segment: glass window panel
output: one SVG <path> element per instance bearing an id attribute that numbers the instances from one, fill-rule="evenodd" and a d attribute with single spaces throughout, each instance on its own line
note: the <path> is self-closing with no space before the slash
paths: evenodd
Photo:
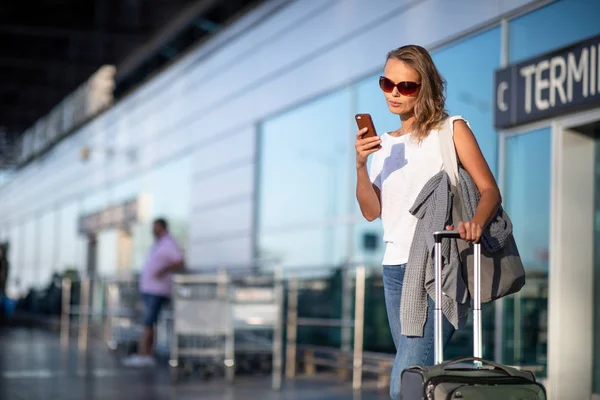
<path id="1" fill-rule="evenodd" d="M 542 8 L 511 21 L 509 25 L 509 44 L 510 63 L 515 62 L 565 46 L 600 33 L 600 25 L 597 18 L 600 14 L 600 1 L 590 0 L 558 0 Z M 475 71 L 474 67 L 469 69 Z"/>
<path id="2" fill-rule="evenodd" d="M 521 135 L 509 137 L 506 143 L 506 183 L 503 195 L 504 204 L 511 218 L 514 222 L 514 235 L 519 245 L 520 254 L 526 267 L 532 269 L 548 270 L 548 260 L 550 200 L 550 180 L 551 166 L 550 162 L 551 150 L 551 135 L 550 128 L 545 128 Z"/>
<path id="3" fill-rule="evenodd" d="M 21 291 L 24 290 L 21 279 L 22 271 L 19 267 L 20 266 L 21 244 L 21 236 L 20 229 L 22 229 L 20 225 L 16 220 L 10 226 L 8 239 L 9 241 L 9 254 L 8 252 L 10 266 L 8 283 L 9 289 L 9 295 L 16 297 L 21 294 Z"/>
<path id="4" fill-rule="evenodd" d="M 23 257 L 20 268 L 23 270 L 23 284 L 25 288 L 37 287 L 40 283 L 36 278 L 36 274 L 38 271 L 38 265 L 39 260 L 37 256 L 39 250 L 37 233 L 38 225 L 38 220 L 35 218 L 31 218 L 25 222 L 23 236 Z"/>
<path id="5" fill-rule="evenodd" d="M 354 250 L 353 261 L 360 263 L 364 263 L 370 266 L 381 266 L 384 255 L 386 245 L 383 241 L 383 228 L 380 219 L 370 222 L 363 218 L 357 205 L 356 211 L 357 221 L 354 225 L 353 233 L 354 245 L 353 252 Z"/>
<path id="6" fill-rule="evenodd" d="M 131 251 L 127 250 L 119 249 L 120 234 L 116 231 L 110 231 L 100 239 L 108 243 L 112 243 L 114 254 L 104 253 L 104 257 L 99 260 L 99 268 L 102 274 L 121 273 L 126 275 L 135 270 L 134 266 L 138 265 L 143 261 L 144 249 L 149 240 L 147 224 L 143 223 L 138 223 L 131 226 Z M 111 204 L 117 204 L 137 197 L 140 202 L 140 191 L 142 179 L 136 176 L 117 183 L 111 189 L 110 194 Z M 119 251 L 124 251 L 121 262 L 123 271 L 117 271 L 115 266 L 119 264 Z M 136 246 L 140 249 L 138 258 L 141 259 L 136 261 L 136 252 L 133 250 Z"/>
<path id="7" fill-rule="evenodd" d="M 188 242 L 189 226 L 189 218 L 191 211 L 191 156 L 185 156 L 164 164 L 149 171 L 140 178 L 138 183 L 131 181 L 128 189 L 122 188 L 122 193 L 133 193 L 135 187 L 139 185 L 138 193 L 141 201 L 142 213 L 147 218 L 133 227 L 133 259 L 134 269 L 138 270 L 143 267 L 148 251 L 152 244 L 151 224 L 155 218 L 164 217 L 168 221 L 171 234 L 175 237 L 181 248 L 185 251 Z"/>
<path id="8" fill-rule="evenodd" d="M 110 235 L 107 230 L 99 232 L 96 236 L 96 258 L 95 263 L 96 269 L 95 274 L 109 276 L 116 268 L 116 257 L 114 257 L 116 241 L 106 240 Z M 105 209 L 111 205 L 111 188 L 107 187 L 96 192 L 84 198 L 82 202 L 82 214 L 85 215 L 98 212 Z M 81 244 L 81 252 L 78 253 L 79 261 L 82 266 L 84 271 L 87 271 L 88 255 L 88 238 L 79 236 L 79 241 Z"/>
<path id="9" fill-rule="evenodd" d="M 551 131 L 549 127 L 506 139 L 506 183 L 503 195 L 504 205 L 514 224 L 514 234 L 523 262 L 528 274 L 525 288 L 519 294 L 505 298 L 504 333 L 504 362 L 511 364 L 532 365 L 547 365 L 547 301 L 549 246 L 551 150 Z"/>
<path id="10" fill-rule="evenodd" d="M 139 193 L 140 187 L 140 180 L 137 176 L 119 182 L 112 186 L 110 190 L 109 197 L 111 204 L 117 204 L 137 197 Z"/>
<path id="11" fill-rule="evenodd" d="M 56 244 L 56 229 L 55 225 L 56 221 L 56 214 L 52 209 L 42 215 L 39 222 L 39 269 L 37 273 L 40 284 L 44 285 L 49 282 L 53 272 L 61 272 L 62 270 L 56 264 L 55 252 Z"/>
<path id="12" fill-rule="evenodd" d="M 60 270 L 73 269 L 84 271 L 86 266 L 85 261 L 86 248 L 85 247 L 85 239 L 78 234 L 78 223 L 81 208 L 78 201 L 73 201 L 62 206 L 58 211 L 59 227 L 57 251 L 57 265 Z"/>
<path id="13" fill-rule="evenodd" d="M 348 225 L 331 224 L 307 228 L 276 232 L 261 235 L 259 241 L 259 258 L 280 261 L 282 266 L 296 268 L 321 267 L 318 272 L 323 272 L 322 266 L 330 267 L 338 266 L 344 263 L 347 252 L 347 239 Z"/>
<path id="14" fill-rule="evenodd" d="M 94 213 L 107 207 L 109 200 L 109 191 L 106 189 L 99 189 L 101 190 L 94 191 L 83 199 L 82 206 L 82 210 L 84 214 Z"/>
<path id="15" fill-rule="evenodd" d="M 350 90 L 346 89 L 324 97 L 302 107 L 267 121 L 262 126 L 261 137 L 259 226 L 261 230 L 304 223 L 308 221 L 321 221 L 348 214 L 350 205 L 350 158 L 353 154 L 353 134 L 356 130 L 350 109 L 351 96 Z"/>
<path id="16" fill-rule="evenodd" d="M 593 352 L 594 356 L 593 365 L 593 393 L 600 393 L 600 143 L 599 136 L 596 136 L 595 151 L 595 204 L 594 249 L 594 322 L 593 330 L 594 334 L 593 345 L 594 347 Z M 596 135 L 600 134 L 600 130 L 596 130 Z"/>
<path id="17" fill-rule="evenodd" d="M 114 229 L 110 229 L 100 232 L 97 236 L 97 244 L 98 248 L 97 255 L 98 259 L 97 262 L 97 272 L 99 276 L 108 277 L 112 277 L 116 274 L 117 270 L 118 233 L 118 231 Z"/>
<path id="18" fill-rule="evenodd" d="M 494 89 L 494 72 L 500 65 L 501 41 L 501 27 L 497 27 L 449 46 L 435 52 L 432 57 L 439 70 L 447 82 L 447 93 L 446 106 L 450 115 L 461 115 L 468 120 L 475 135 L 484 156 L 494 174 L 497 170 L 497 135 L 494 125 L 493 107 Z M 465 60 L 469 60 L 469 64 L 478 66 L 465 68 Z"/>

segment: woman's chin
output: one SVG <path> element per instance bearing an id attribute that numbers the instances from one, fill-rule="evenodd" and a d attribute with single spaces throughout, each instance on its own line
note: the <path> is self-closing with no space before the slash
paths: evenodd
<path id="1" fill-rule="evenodd" d="M 404 109 L 403 111 L 402 107 L 396 107 L 390 106 L 388 107 L 390 111 L 390 112 L 396 115 L 400 115 L 404 113 Z"/>

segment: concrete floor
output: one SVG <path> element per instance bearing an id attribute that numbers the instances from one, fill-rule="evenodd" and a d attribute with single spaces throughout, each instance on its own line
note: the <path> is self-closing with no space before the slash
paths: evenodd
<path id="1" fill-rule="evenodd" d="M 234 385 L 227 385 L 219 378 L 212 380 L 188 379 L 175 385 L 171 384 L 168 367 L 163 365 L 153 369 L 126 369 L 120 365 L 117 358 L 102 346 L 90 346 L 90 350 L 83 357 L 77 350 L 73 339 L 71 348 L 66 351 L 61 351 L 57 334 L 44 331 L 20 329 L 16 330 L 0 330 L 0 400 L 133 400 L 184 400 L 193 399 L 214 400 L 218 399 L 231 400 L 253 399 L 270 400 L 281 399 L 298 400 L 311 399 L 334 400 L 343 399 L 382 400 L 388 398 L 387 392 L 379 390 L 364 390 L 360 393 L 353 393 L 349 383 L 341 383 L 323 376 L 310 380 L 301 378 L 286 382 L 281 392 L 272 392 L 268 377 L 238 377 Z"/>

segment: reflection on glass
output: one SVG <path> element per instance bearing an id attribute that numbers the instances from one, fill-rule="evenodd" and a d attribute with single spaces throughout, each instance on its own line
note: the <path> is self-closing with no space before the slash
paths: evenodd
<path id="1" fill-rule="evenodd" d="M 506 138 L 506 180 L 504 192 L 504 205 L 514 224 L 514 234 L 522 260 L 527 271 L 527 283 L 520 293 L 505 299 L 505 331 L 504 362 L 517 364 L 538 365 L 546 366 L 547 346 L 547 306 L 550 210 L 551 132 L 548 127 L 521 135 Z"/>
<path id="2" fill-rule="evenodd" d="M 273 254 L 283 257 L 283 262 L 288 265 L 331 265 L 341 262 L 347 254 L 347 238 L 349 226 L 342 225 L 338 221 L 347 217 L 352 203 L 354 179 L 349 158 L 353 156 L 354 122 L 351 113 L 351 93 L 348 88 L 317 100 L 298 109 L 264 122 L 261 129 L 259 204 L 259 258 L 270 258 Z"/>
<path id="3" fill-rule="evenodd" d="M 494 72 L 500 65 L 501 33 L 500 26 L 439 50 L 431 55 L 441 73 L 447 81 L 447 93 L 446 106 L 450 115 L 461 115 L 468 120 L 475 135 L 484 156 L 494 174 L 497 170 L 497 134 L 493 124 Z M 468 66 L 465 66 L 465 60 L 468 60 Z"/>
<path id="4" fill-rule="evenodd" d="M 357 221 L 354 225 L 354 260 L 361 263 L 364 263 L 369 266 L 374 266 L 381 267 L 382 262 L 385 250 L 385 244 L 383 241 L 383 229 L 380 219 L 370 222 L 363 218 L 357 205 L 356 216 L 357 214 Z"/>
<path id="5" fill-rule="evenodd" d="M 354 317 L 354 309 L 356 289 L 356 279 L 355 270 L 350 270 L 334 269 L 316 278 L 305 277 L 312 275 L 299 273 L 298 308 L 298 318 L 315 318 L 331 320 L 339 320 L 344 318 L 344 304 L 346 300 L 350 306 L 347 310 L 346 317 L 351 321 Z M 364 350 L 374 352 L 391 353 L 395 352 L 394 346 L 387 319 L 381 271 L 377 269 L 368 269 L 366 274 L 364 304 L 366 312 L 364 318 Z M 305 344 L 343 348 L 343 337 L 342 330 L 338 327 L 301 327 L 298 330 L 297 340 L 299 344 Z M 350 342 L 352 341 L 352 329 L 350 329 L 347 337 Z"/>
<path id="6" fill-rule="evenodd" d="M 348 242 L 347 238 L 348 226 L 344 224 L 332 224 L 303 229 L 282 230 L 260 236 L 260 255 L 262 259 L 275 260 L 281 260 L 281 266 L 304 269 L 308 267 L 319 267 L 319 272 L 344 263 L 348 248 Z"/>
<path id="7" fill-rule="evenodd" d="M 350 111 L 350 90 L 343 90 L 318 100 L 291 112 L 267 121 L 263 124 L 261 133 L 260 190 L 260 228 L 265 229 L 328 219 L 347 214 L 349 171 L 348 163 L 351 146 L 351 126 L 353 122 Z"/>
<path id="8" fill-rule="evenodd" d="M 546 52 L 554 50 L 600 33 L 600 25 L 597 20 L 600 13 L 600 2 L 583 0 L 559 0 L 531 13 L 526 14 L 509 22 L 509 54 L 510 62 L 516 62 Z"/>

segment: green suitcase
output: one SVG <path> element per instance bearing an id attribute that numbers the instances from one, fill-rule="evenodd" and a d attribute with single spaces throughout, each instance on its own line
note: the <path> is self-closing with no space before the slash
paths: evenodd
<path id="1" fill-rule="evenodd" d="M 403 371 L 401 378 L 401 395 L 403 400 L 453 400 L 457 399 L 472 400 L 547 400 L 545 388 L 537 382 L 533 373 L 520 370 L 482 359 L 481 304 L 479 293 L 480 287 L 480 244 L 474 244 L 474 320 L 473 324 L 474 338 L 474 357 L 459 358 L 443 362 L 442 322 L 441 298 L 442 294 L 441 281 L 441 241 L 446 238 L 460 238 L 456 231 L 435 232 L 435 337 L 434 341 L 435 365 L 430 367 L 412 367 Z"/>

